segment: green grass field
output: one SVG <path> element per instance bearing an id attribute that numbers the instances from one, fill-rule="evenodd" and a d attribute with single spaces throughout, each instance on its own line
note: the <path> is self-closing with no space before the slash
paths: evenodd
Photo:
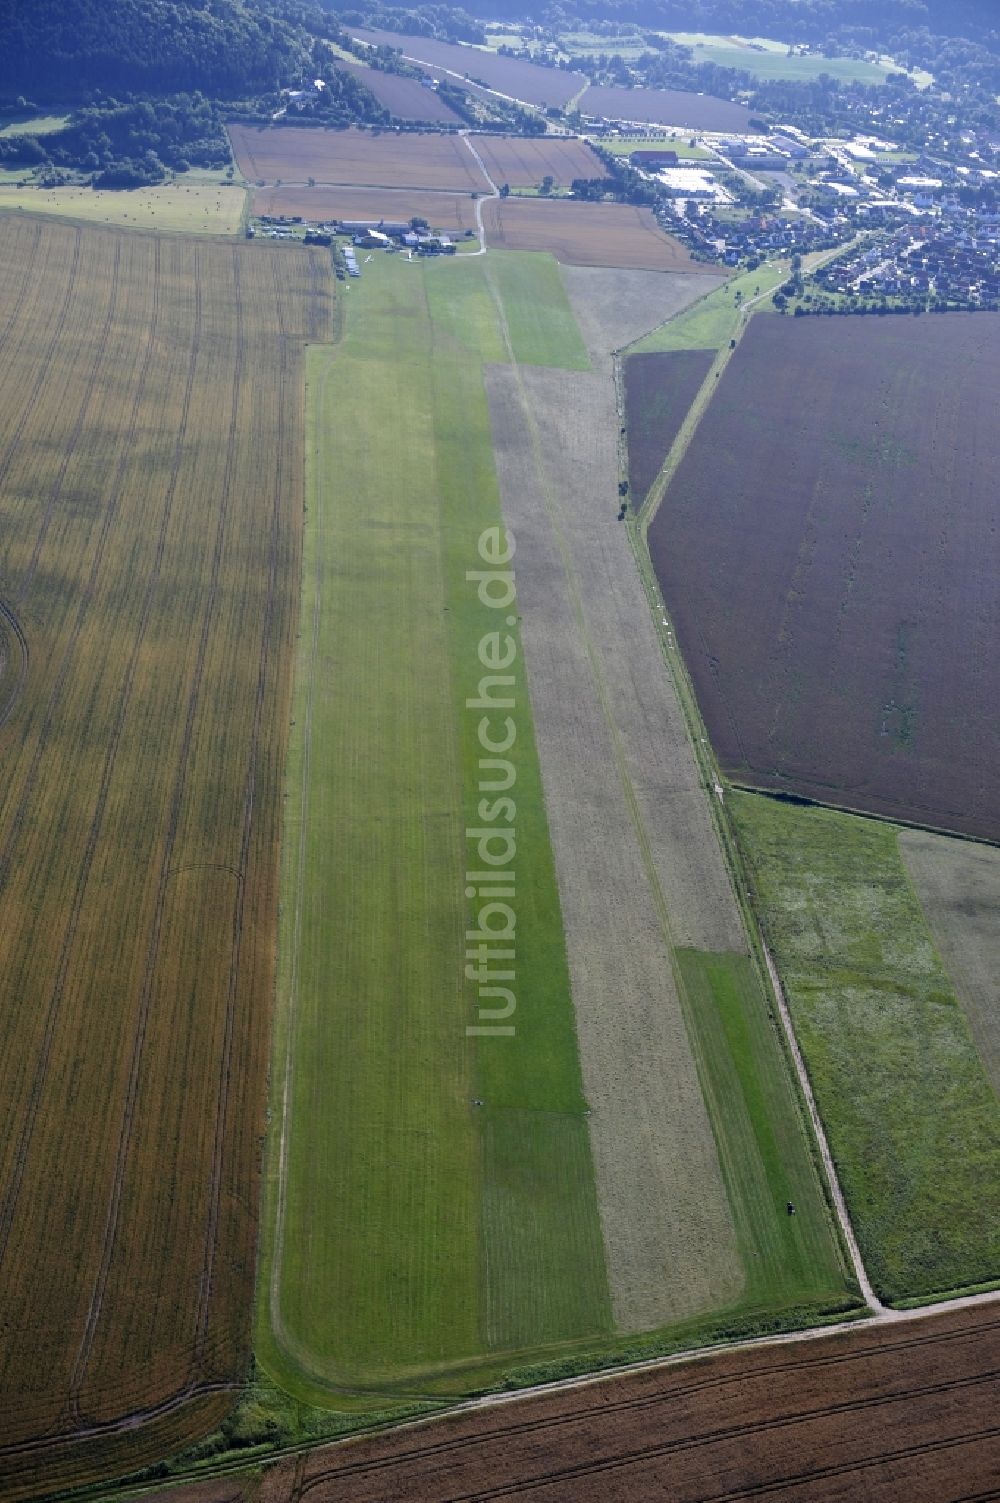
<path id="1" fill-rule="evenodd" d="M 869 1274 L 878 1293 L 888 1301 L 901 1302 L 995 1281 L 1000 1272 L 1000 1109 L 900 855 L 895 828 L 839 812 L 789 806 L 758 795 L 734 793 L 729 800 L 768 938 L 785 985 L 797 1030 Z"/>
<path id="2" fill-rule="evenodd" d="M 35 136 L 53 134 L 63 129 L 69 122 L 69 115 L 55 115 L 37 114 L 21 116 L 0 127 L 0 138 L 18 135 L 31 135 Z"/>
<path id="3" fill-rule="evenodd" d="M 261 1286 L 261 1354 L 283 1380 L 326 1387 L 395 1384 L 506 1351 L 601 1335 L 610 1328 L 609 1303 L 559 909 L 522 661 L 513 665 L 516 787 L 516 976 L 520 1003 L 514 1036 L 468 1037 L 477 990 L 463 975 L 466 933 L 479 907 L 466 899 L 466 870 L 481 866 L 462 829 L 482 825 L 479 712 L 465 709 L 485 673 L 476 646 L 497 625 L 517 646 L 517 628 L 480 601 L 465 572 L 483 567 L 477 539 L 501 520 L 481 364 L 505 358 L 482 262 L 420 264 L 378 257 L 350 289 L 347 336 L 340 348 L 311 351 L 308 527 L 301 651 L 288 791 L 275 1112 L 282 1111 L 286 1046 L 292 1049 L 284 1194 L 276 1198 L 280 1149 L 271 1157 L 271 1249 Z M 578 364 L 586 357 L 553 261 L 511 256 L 494 261 L 516 344 L 524 359 Z"/>
<path id="4" fill-rule="evenodd" d="M 890 70 L 886 63 L 845 57 L 829 58 L 816 54 L 805 56 L 788 56 L 787 45 L 769 39 L 726 36 L 697 33 L 670 32 L 666 34 L 676 41 L 693 48 L 695 63 L 712 63 L 718 66 L 746 71 L 763 80 L 810 81 L 824 73 L 837 80 L 870 83 L 882 83 Z"/>

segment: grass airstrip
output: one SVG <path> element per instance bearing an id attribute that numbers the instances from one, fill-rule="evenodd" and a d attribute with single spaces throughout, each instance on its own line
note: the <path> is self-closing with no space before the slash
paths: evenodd
<path id="1" fill-rule="evenodd" d="M 278 1000 L 257 1341 L 260 1361 L 290 1392 L 328 1405 L 365 1391 L 457 1393 L 495 1380 L 503 1370 L 622 1349 L 635 1333 L 615 1331 L 560 908 L 514 598 L 500 610 L 484 604 L 468 574 L 488 568 L 480 539 L 504 539 L 483 366 L 510 362 L 585 372 L 590 364 L 554 260 L 544 255 L 490 253 L 488 258 L 420 264 L 378 255 L 345 290 L 343 341 L 309 352 L 305 568 L 295 705 L 286 798 Z M 718 1312 L 718 1326 L 849 1303 L 843 1269 L 783 1057 L 753 966 L 743 956 L 678 955 L 687 995 L 701 1015 L 697 1047 L 746 1276 L 739 1308 Z M 478 1034 L 477 987 L 465 971 L 482 901 L 465 876 L 484 862 L 465 832 L 492 820 L 506 790 L 516 805 L 514 1032 Z M 483 692 L 514 702 L 489 718 L 493 737 L 509 714 L 514 743 L 482 770 Z M 484 666 L 501 649 L 512 683 L 483 691 Z M 784 1186 L 794 1184 L 801 1215 L 785 1217 Z"/>

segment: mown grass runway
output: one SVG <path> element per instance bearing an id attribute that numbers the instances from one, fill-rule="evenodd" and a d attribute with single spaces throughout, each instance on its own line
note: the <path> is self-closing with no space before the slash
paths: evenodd
<path id="1" fill-rule="evenodd" d="M 517 1010 L 513 1036 L 467 1037 L 477 1018 L 464 955 L 476 908 L 466 896 L 466 871 L 479 865 L 463 831 L 481 823 L 479 712 L 466 709 L 484 674 L 477 645 L 498 623 L 465 574 L 483 566 L 478 539 L 500 519 L 481 363 L 505 358 L 481 267 L 473 263 L 423 267 L 378 257 L 351 291 L 347 339 L 339 349 L 312 351 L 310 363 L 309 521 L 294 738 L 288 783 L 281 991 L 271 1178 L 272 1246 L 261 1283 L 262 1351 L 289 1380 L 331 1386 L 395 1383 L 511 1349 L 579 1339 L 608 1329 L 608 1300 L 559 910 L 522 659 L 511 667 L 516 811 Z M 553 295 L 551 263 L 538 258 L 540 315 L 529 354 L 586 360 L 581 340 L 571 341 L 568 303 Z M 517 643 L 516 604 L 498 625 Z"/>
<path id="2" fill-rule="evenodd" d="M 308 509 L 298 674 L 286 799 L 282 926 L 268 1171 L 269 1207 L 259 1288 L 258 1351 L 264 1366 L 292 1393 L 327 1404 L 355 1402 L 359 1393 L 468 1391 L 511 1371 L 551 1371 L 633 1349 L 633 1329 L 616 1329 L 599 1200 L 547 808 L 541 782 L 516 597 L 495 610 L 478 595 L 482 537 L 505 538 L 484 367 L 517 364 L 594 378 L 555 263 L 543 256 L 489 254 L 490 258 L 422 265 L 376 256 L 346 294 L 346 338 L 309 354 Z M 740 954 L 669 953 L 663 962 L 683 992 L 697 1068 L 685 1066 L 710 1105 L 686 1131 L 721 1158 L 742 1294 L 725 1310 L 677 1300 L 703 1317 L 645 1339 L 647 1348 L 849 1304 L 850 1295 L 780 1047 L 750 960 Z M 482 863 L 465 832 L 496 817 L 483 809 L 508 793 L 515 804 L 516 1007 L 493 1000 L 508 1027 L 467 1034 L 483 1021 L 466 961 L 481 901 L 465 874 Z M 484 691 L 481 645 L 492 632 L 509 656 L 510 682 Z M 509 715 L 514 745 L 492 758 L 484 797 L 480 726 L 485 714 L 494 734 Z M 622 1003 L 610 981 L 604 1005 L 610 1014 Z M 663 1090 L 672 1090 L 672 1061 L 662 1058 Z M 693 1270 L 677 1266 L 671 1273 L 681 1291 Z M 783 1207 L 790 1194 L 800 1209 L 792 1222 Z M 479 701 L 503 696 L 495 715 Z"/>

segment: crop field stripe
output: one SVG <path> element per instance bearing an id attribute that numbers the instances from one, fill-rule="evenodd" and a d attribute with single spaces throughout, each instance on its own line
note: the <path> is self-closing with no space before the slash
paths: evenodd
<path id="1" fill-rule="evenodd" d="M 0 333 L 0 355 L 4 351 L 12 329 L 20 316 L 26 292 L 31 283 L 35 257 L 41 237 L 41 226 L 37 223 L 32 225 L 33 237 L 30 247 L 19 247 L 7 265 L 19 265 L 22 269 L 22 273 L 16 294 L 10 301 L 10 310 Z"/>
<path id="2" fill-rule="evenodd" d="M 75 895 L 65 931 L 55 985 L 50 999 L 43 1038 L 24 1122 L 16 1150 L 14 1171 L 0 1211 L 0 1265 L 2 1269 L 34 1129 L 42 1088 L 47 1070 L 69 964 L 70 953 L 106 800 L 117 742 L 115 737 L 105 769 L 83 866 L 78 876 Z M 0 893 L 5 885 L 14 842 L 18 838 L 47 740 L 46 725 L 50 725 L 58 708 L 88 604 L 88 596 L 84 595 L 39 737 L 32 766 L 24 784 L 24 792 L 0 858 Z M 112 526 L 122 494 L 122 480 L 132 447 L 154 345 L 158 313 L 157 296 L 155 292 L 144 365 L 132 407 L 128 436 L 122 447 L 118 473 L 105 514 L 105 524 L 92 567 L 90 585 L 92 590 L 101 566 L 104 544 Z M 77 255 L 80 241 L 76 238 Z"/>
<path id="3" fill-rule="evenodd" d="M 77 419 L 66 443 L 61 463 L 43 513 L 35 544 L 24 576 L 19 585 L 18 599 L 22 601 L 30 590 L 70 463 L 84 430 L 99 387 L 99 377 L 118 306 L 122 248 L 120 241 L 116 246 L 111 273 L 106 316 L 99 336 L 90 374 Z"/>
<path id="4" fill-rule="evenodd" d="M 148 940 L 144 983 L 139 1002 L 104 1241 L 104 1249 L 88 1317 L 87 1326 L 74 1373 L 72 1391 L 77 1394 L 87 1364 L 114 1252 L 127 1155 L 130 1145 L 142 1056 L 154 985 L 170 871 L 189 766 L 190 749 L 201 690 L 206 654 L 214 616 L 235 460 L 240 391 L 243 374 L 244 348 L 238 259 L 233 256 L 235 339 L 233 390 L 224 477 L 219 498 L 217 528 L 193 677 L 191 683 L 176 775 L 168 813 L 154 917 Z"/>
<path id="5" fill-rule="evenodd" d="M 81 234 L 77 230 L 74 242 L 74 249 L 62 304 L 36 380 L 26 403 L 7 443 L 3 459 L 0 463 L 0 488 L 4 484 L 12 461 L 26 426 L 45 387 L 51 362 L 65 324 L 67 313 L 72 301 L 79 266 Z"/>
<path id="6" fill-rule="evenodd" d="M 526 1435 L 540 1435 L 577 1425 L 591 1417 L 640 1413 L 677 1405 L 678 1401 L 731 1387 L 742 1389 L 756 1378 L 769 1379 L 785 1374 L 796 1374 L 852 1365 L 860 1359 L 856 1352 L 845 1351 L 837 1353 L 801 1356 L 784 1362 L 764 1363 L 731 1373 L 707 1374 L 661 1392 L 617 1399 L 604 1398 L 603 1392 L 595 1401 L 559 1413 L 496 1426 L 487 1433 L 445 1438 L 392 1453 L 390 1457 L 344 1463 L 307 1479 L 300 1496 L 304 1496 L 333 1476 L 338 1480 L 364 1476 L 432 1456 L 446 1457 L 463 1450 L 477 1450 L 487 1441 L 510 1442 Z M 993 1331 L 1000 1327 L 1000 1322 L 992 1321 L 960 1331 L 933 1332 L 875 1345 L 863 1355 L 875 1359 L 887 1355 L 915 1351 L 969 1341 L 978 1347 L 984 1330 Z M 962 1384 L 995 1379 L 999 1375 L 992 1372 L 958 1380 Z M 946 1381 L 925 1386 L 927 1393 L 940 1392 L 951 1385 Z M 887 1400 L 904 1399 L 908 1394 L 885 1395 Z M 828 1406 L 814 1413 L 829 1412 L 844 1406 Z M 702 1360 L 709 1363 L 713 1356 L 707 1353 Z M 862 1408 L 863 1400 L 848 1407 Z M 735 1427 L 737 1432 L 753 1427 Z"/>
<path id="7" fill-rule="evenodd" d="M 192 346 L 171 471 L 162 511 L 159 535 L 133 648 L 124 679 L 118 715 L 112 733 L 93 824 L 89 853 L 81 875 L 88 875 L 107 799 L 116 758 L 128 711 L 137 669 L 159 580 L 187 430 L 198 361 L 201 325 L 201 284 L 196 250 L 193 258 L 194 313 Z M 110 1267 L 121 1186 L 123 1145 L 121 1139 L 105 1242 L 105 1252 L 93 1289 L 83 1335 L 70 1378 L 70 1401 L 78 1416 L 79 1397 L 101 1310 Z M 158 324 L 160 287 L 159 267 L 160 249 L 157 245 L 157 268 L 146 358 L 136 391 L 130 435 L 134 433 L 135 422 L 143 397 Z M 123 472 L 130 454 L 131 442 L 123 446 L 119 475 Z M 123 1125 L 123 1138 L 128 1137 Z"/>

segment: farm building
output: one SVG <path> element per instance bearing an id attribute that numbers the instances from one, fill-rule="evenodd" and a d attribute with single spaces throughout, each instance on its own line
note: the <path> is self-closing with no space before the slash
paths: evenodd
<path id="1" fill-rule="evenodd" d="M 367 219 L 363 220 L 340 220 L 336 221 L 339 231 L 346 234 L 357 235 L 363 235 L 373 230 L 389 236 L 398 236 L 407 233 L 411 227 L 409 221 L 389 221 L 382 219 Z"/>

